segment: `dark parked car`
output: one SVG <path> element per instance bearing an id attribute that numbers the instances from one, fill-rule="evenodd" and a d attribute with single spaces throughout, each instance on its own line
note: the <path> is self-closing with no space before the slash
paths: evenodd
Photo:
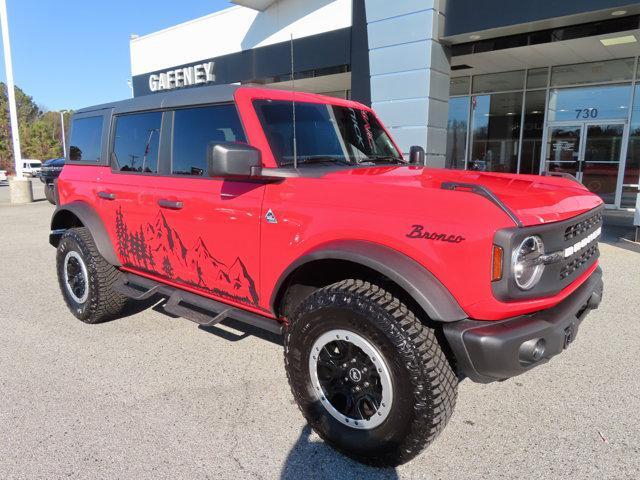
<path id="1" fill-rule="evenodd" d="M 62 170 L 65 164 L 65 158 L 56 158 L 45 161 L 42 167 L 39 175 L 40 179 L 45 185 L 45 195 L 48 201 L 53 204 L 57 204 L 57 197 L 55 189 L 55 182 Z"/>

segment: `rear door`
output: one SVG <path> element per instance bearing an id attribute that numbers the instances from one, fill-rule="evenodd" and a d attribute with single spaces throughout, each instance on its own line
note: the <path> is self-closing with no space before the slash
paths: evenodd
<path id="1" fill-rule="evenodd" d="M 112 125 L 110 156 L 110 169 L 105 169 L 98 181 L 98 193 L 101 215 L 114 243 L 114 247 L 123 266 L 136 270 L 152 273 L 156 270 L 147 239 L 148 234 L 147 226 L 157 211 L 154 193 L 156 187 L 162 184 L 163 164 L 163 157 L 160 153 L 160 138 L 164 113 L 160 111 L 152 111 L 114 115 Z"/>

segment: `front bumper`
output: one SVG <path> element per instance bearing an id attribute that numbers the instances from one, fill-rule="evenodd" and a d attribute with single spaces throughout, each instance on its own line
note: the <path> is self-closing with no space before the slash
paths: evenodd
<path id="1" fill-rule="evenodd" d="M 502 380 L 521 374 L 559 354 L 572 342 L 582 321 L 591 310 L 598 308 L 603 292 L 602 272 L 599 266 L 582 285 L 561 303 L 549 309 L 530 314 L 499 321 L 490 321 L 464 320 L 444 325 L 444 333 L 456 359 L 460 373 L 476 382 L 485 383 Z"/>

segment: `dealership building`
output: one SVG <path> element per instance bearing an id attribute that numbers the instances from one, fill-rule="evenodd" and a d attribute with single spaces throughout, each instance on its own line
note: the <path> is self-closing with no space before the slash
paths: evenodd
<path id="1" fill-rule="evenodd" d="M 143 36 L 132 36 L 130 43 L 132 84 L 134 96 L 213 84 L 260 84 L 353 99 L 373 107 L 406 154 L 413 144 L 425 147 L 427 164 L 436 167 L 533 174 L 549 171 L 570 173 L 601 197 L 610 208 L 634 209 L 640 181 L 640 98 L 638 57 L 640 53 L 640 4 L 621 0 L 531 0 L 527 2 L 500 0 L 235 0 L 230 8 Z"/>

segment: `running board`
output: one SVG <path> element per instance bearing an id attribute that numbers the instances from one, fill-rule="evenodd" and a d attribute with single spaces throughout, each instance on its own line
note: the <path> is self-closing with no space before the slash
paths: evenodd
<path id="1" fill-rule="evenodd" d="M 145 300 L 156 294 L 169 298 L 163 308 L 167 313 L 188 319 L 203 326 L 213 326 L 227 318 L 259 328 L 280 335 L 284 332 L 283 324 L 273 319 L 222 303 L 206 297 L 181 290 L 141 276 L 129 273 L 122 273 L 118 282 L 114 285 L 114 289 L 124 295 L 135 300 Z"/>

